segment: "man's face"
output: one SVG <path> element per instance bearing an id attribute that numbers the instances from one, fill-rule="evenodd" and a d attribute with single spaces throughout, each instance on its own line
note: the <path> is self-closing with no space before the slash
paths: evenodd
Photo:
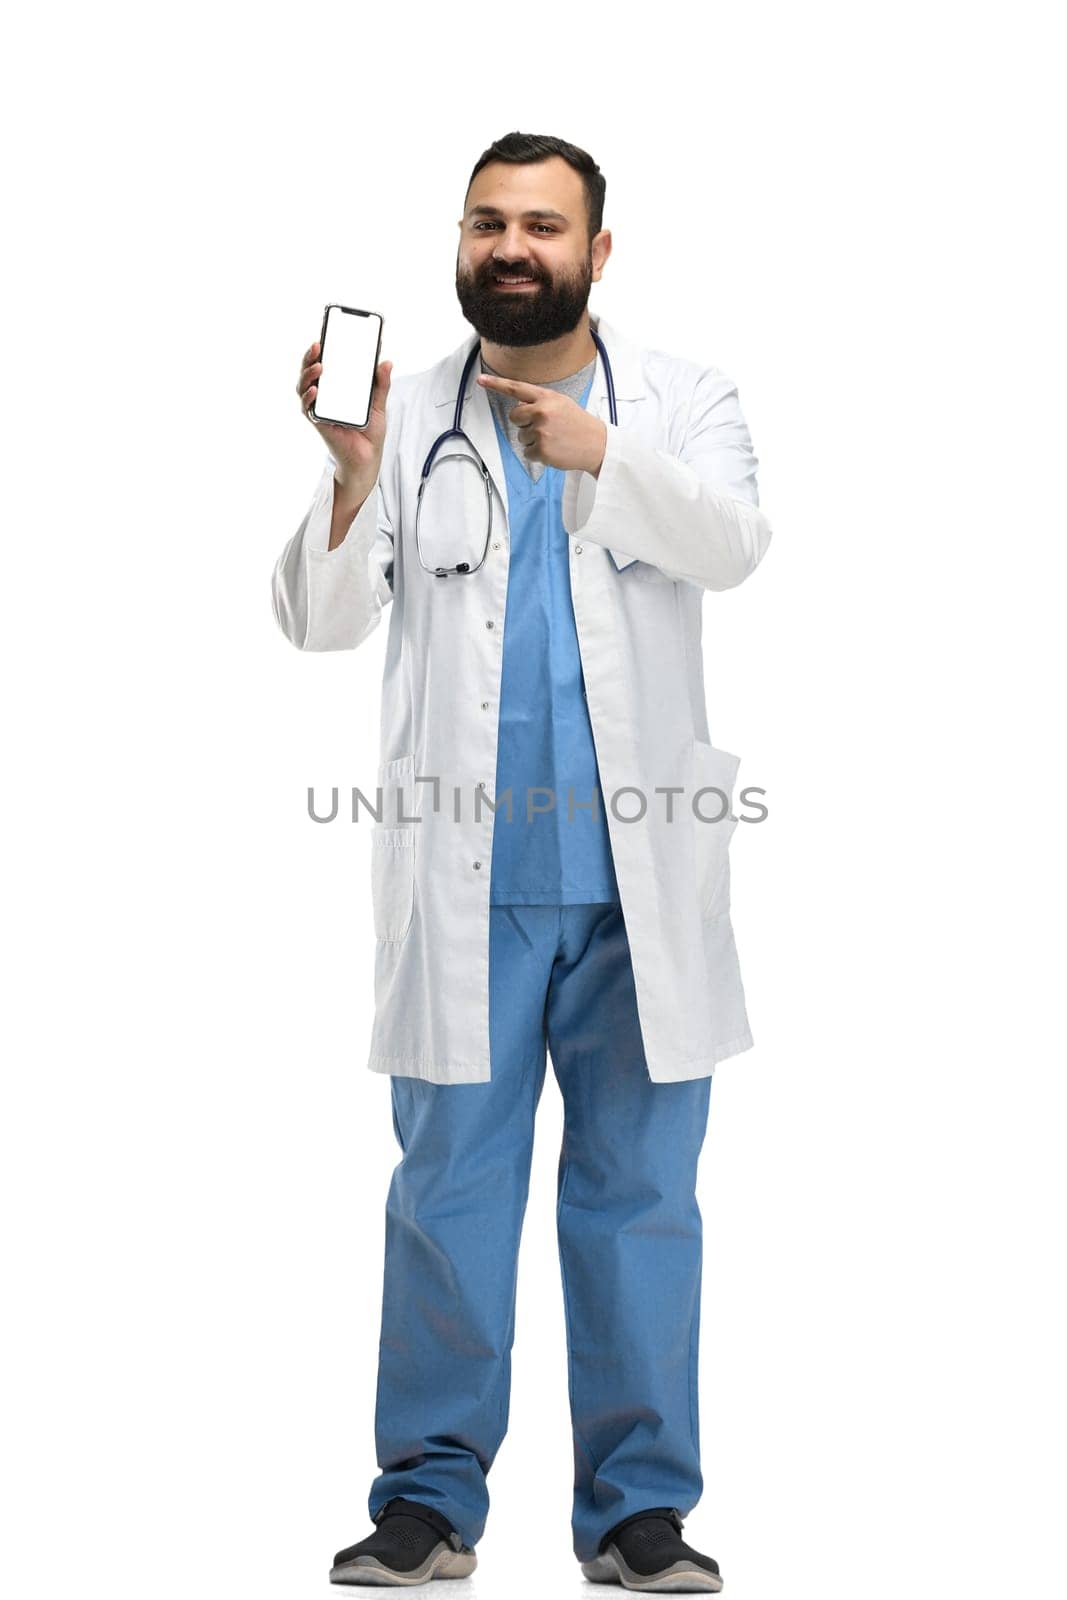
<path id="1" fill-rule="evenodd" d="M 560 338 L 575 329 L 587 307 L 591 284 L 598 279 L 610 247 L 610 232 L 601 229 L 590 246 L 584 185 L 580 176 L 562 157 L 528 164 L 489 163 L 476 176 L 468 194 L 457 257 L 456 289 L 463 315 L 483 339 L 504 346 L 532 346 Z"/>

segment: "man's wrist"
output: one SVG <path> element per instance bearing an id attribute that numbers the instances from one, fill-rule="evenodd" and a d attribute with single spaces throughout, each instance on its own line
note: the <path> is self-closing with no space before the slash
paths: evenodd
<path id="1" fill-rule="evenodd" d="M 377 476 L 369 482 L 365 479 L 347 478 L 334 471 L 334 501 L 336 508 L 356 513 L 373 492 L 377 482 Z"/>

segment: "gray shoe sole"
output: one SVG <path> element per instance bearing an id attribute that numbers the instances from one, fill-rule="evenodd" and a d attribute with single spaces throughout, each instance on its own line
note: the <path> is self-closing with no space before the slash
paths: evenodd
<path id="1" fill-rule="evenodd" d="M 686 1560 L 681 1560 L 655 1574 L 643 1576 L 630 1569 L 616 1545 L 611 1543 L 605 1552 L 588 1562 L 581 1563 L 582 1574 L 591 1582 L 618 1583 L 627 1589 L 658 1593 L 669 1592 L 719 1592 L 723 1586 L 723 1579 Z"/>

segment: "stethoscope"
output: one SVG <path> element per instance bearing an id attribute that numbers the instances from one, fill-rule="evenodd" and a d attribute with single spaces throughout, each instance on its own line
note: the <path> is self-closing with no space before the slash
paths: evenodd
<path id="1" fill-rule="evenodd" d="M 462 414 L 468 378 L 480 349 L 480 339 L 477 339 L 468 355 L 460 381 L 452 427 L 436 439 L 424 463 L 417 496 L 415 526 L 416 551 L 422 568 L 432 575 L 440 577 L 455 574 L 470 574 L 478 570 L 485 560 L 492 532 L 492 487 L 489 471 L 476 448 L 461 428 Z M 474 454 L 470 455 L 457 451 L 441 456 L 438 463 L 450 460 L 467 462 L 481 473 L 486 496 L 487 512 L 487 528 L 484 548 L 480 559 L 473 566 L 465 561 L 449 567 L 427 565 L 422 556 L 420 536 L 420 519 L 423 494 L 441 444 L 454 437 L 462 438 Z M 606 348 L 595 329 L 590 324 L 590 331 L 601 358 L 607 385 L 610 421 L 617 427 L 617 414 L 612 370 Z"/>

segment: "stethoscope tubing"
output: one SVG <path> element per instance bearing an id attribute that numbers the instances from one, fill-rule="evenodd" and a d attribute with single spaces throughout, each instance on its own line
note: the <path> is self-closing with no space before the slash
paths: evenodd
<path id="1" fill-rule="evenodd" d="M 472 443 L 462 430 L 462 416 L 468 380 L 473 365 L 480 351 L 480 336 L 474 343 L 466 359 L 457 393 L 452 427 L 441 434 L 434 442 L 423 465 L 417 497 L 416 522 L 416 546 L 420 563 L 426 571 L 436 576 L 447 576 L 451 571 L 466 573 L 477 570 L 484 560 L 484 550 L 481 560 L 472 568 L 465 563 L 455 569 L 429 568 L 422 559 L 419 537 L 419 514 L 423 492 L 435 457 L 442 444 L 451 438 L 462 437 L 474 453 L 474 458 L 460 457 L 471 460 L 472 465 L 480 467 L 486 491 L 489 510 L 489 526 L 486 539 L 487 551 L 492 529 L 492 500 L 490 476 L 487 467 Z M 610 418 L 612 425 L 617 426 L 617 413 L 612 369 L 606 349 L 596 330 L 590 327 L 590 331 L 602 361 L 607 386 Z"/>

